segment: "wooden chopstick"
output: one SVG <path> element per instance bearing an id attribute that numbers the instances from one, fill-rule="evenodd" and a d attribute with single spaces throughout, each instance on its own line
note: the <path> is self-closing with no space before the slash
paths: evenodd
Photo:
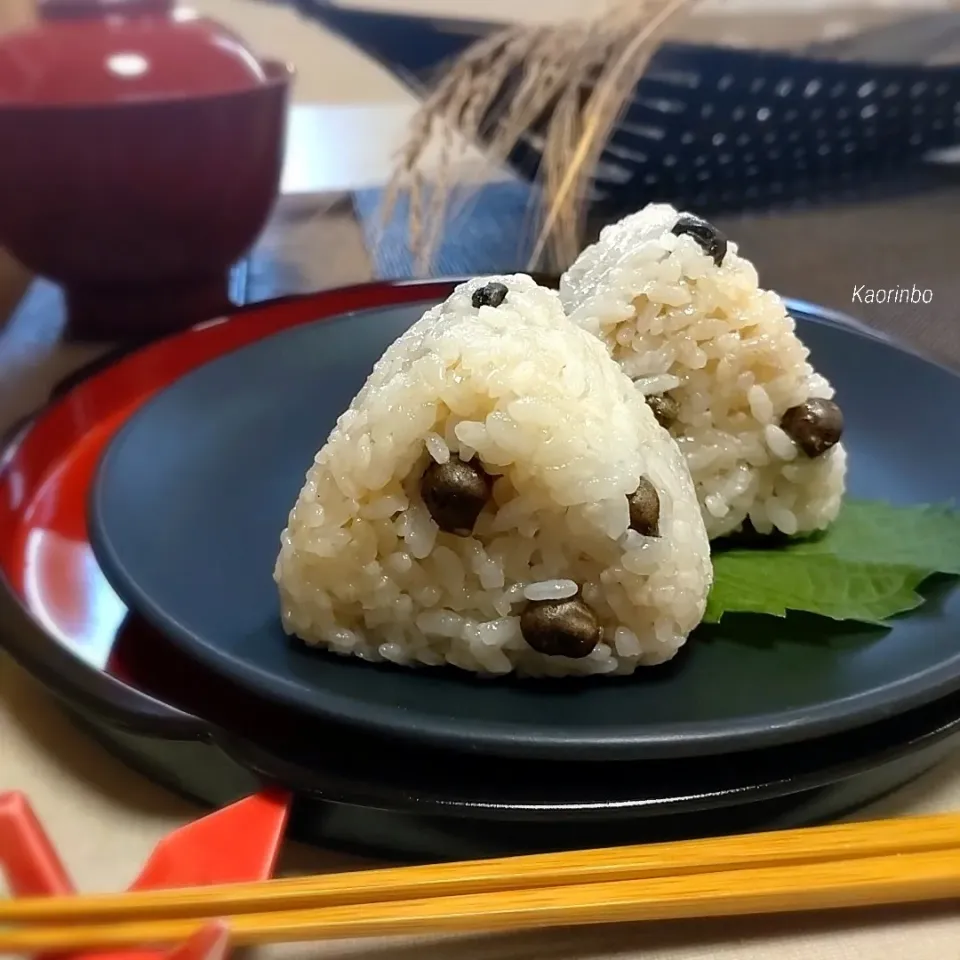
<path id="1" fill-rule="evenodd" d="M 960 856 L 954 848 L 930 852 L 653 878 L 379 903 L 372 903 L 226 917 L 233 946 L 329 939 L 503 931 L 538 927 L 804 911 L 948 899 L 960 895 Z M 195 933 L 203 922 L 196 919 L 172 919 L 108 925 L 38 926 L 0 932 L 0 953 L 102 949 L 180 942 Z"/>
<path id="2" fill-rule="evenodd" d="M 960 813 L 892 820 L 861 822 L 739 836 L 444 864 L 371 870 L 252 883 L 116 894 L 0 900 L 0 924 L 113 923 L 137 920 L 202 918 L 478 894 L 675 876 L 769 867 L 787 867 L 829 861 L 931 852 L 953 848 L 960 854 Z"/>

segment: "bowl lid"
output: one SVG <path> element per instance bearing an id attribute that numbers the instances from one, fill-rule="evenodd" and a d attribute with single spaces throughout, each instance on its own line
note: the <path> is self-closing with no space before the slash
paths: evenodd
<path id="1" fill-rule="evenodd" d="M 239 36 L 216 22 L 176 6 L 174 0 L 41 0 L 39 25 L 0 38 L 0 104 L 36 105 L 93 105 L 222 94 L 246 90 L 269 82 L 261 63 Z"/>

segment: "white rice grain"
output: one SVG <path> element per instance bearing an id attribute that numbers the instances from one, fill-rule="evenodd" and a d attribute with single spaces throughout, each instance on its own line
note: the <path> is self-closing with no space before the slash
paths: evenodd
<path id="1" fill-rule="evenodd" d="M 559 580 L 543 581 L 529 584 L 523 589 L 523 594 L 526 599 L 532 601 L 544 601 L 565 599 L 576 596 L 580 587 L 573 581 L 568 579 L 557 579 Z"/>
<path id="2" fill-rule="evenodd" d="M 764 429 L 764 438 L 768 447 L 775 457 L 783 461 L 793 461 L 797 456 L 797 448 L 791 439 L 778 425 L 768 424 Z"/>
<path id="3" fill-rule="evenodd" d="M 450 450 L 445 440 L 435 432 L 431 431 L 426 435 L 425 440 L 426 449 L 434 461 L 440 464 L 444 464 L 449 463 L 451 457 Z"/>

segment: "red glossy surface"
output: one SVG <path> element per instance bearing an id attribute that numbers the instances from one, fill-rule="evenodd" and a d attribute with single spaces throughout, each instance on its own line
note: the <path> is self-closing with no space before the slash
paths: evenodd
<path id="1" fill-rule="evenodd" d="M 226 283 L 229 269 L 252 246 L 267 220 L 277 196 L 283 164 L 290 71 L 284 64 L 266 63 L 267 84 L 240 92 L 208 97 L 146 100 L 134 106 L 0 107 L 0 247 L 7 247 L 25 266 L 65 287 L 71 329 L 76 336 L 100 339 L 127 339 L 171 332 L 214 317 L 230 308 Z"/>
<path id="2" fill-rule="evenodd" d="M 0 866 L 13 896 L 25 897 L 32 896 L 68 895 L 74 891 L 74 887 L 57 852 L 38 819 L 25 795 L 19 792 L 0 794 Z"/>
<path id="3" fill-rule="evenodd" d="M 243 800 L 178 829 L 160 841 L 130 890 L 145 890 L 267 880 L 273 873 L 289 816 L 290 796 L 279 792 L 265 792 Z M 0 870 L 6 875 L 14 896 L 70 895 L 76 892 L 46 832 L 23 793 L 0 794 Z M 105 953 L 95 952 L 56 954 L 59 960 L 185 960 L 223 960 L 229 944 L 229 930 L 225 923 L 210 922 L 182 945 L 168 953 L 143 949 Z"/>
<path id="4" fill-rule="evenodd" d="M 234 883 L 267 878 L 272 874 L 289 816 L 290 796 L 281 792 L 266 792 L 248 798 L 177 829 L 158 844 L 130 889 L 141 890 Z"/>
<path id="5" fill-rule="evenodd" d="M 0 456 L 0 576 L 6 580 L 21 606 L 42 629 L 50 644 L 23 651 L 64 695 L 124 704 L 122 710 L 164 710 L 157 700 L 190 710 L 201 707 L 187 692 L 197 686 L 197 668 L 182 658 L 170 658 L 155 635 L 136 618 L 132 618 L 100 572 L 87 539 L 86 497 L 100 454 L 118 428 L 137 407 L 185 373 L 225 353 L 288 328 L 350 311 L 395 303 L 445 298 L 453 286 L 448 280 L 433 283 L 375 284 L 292 299 L 244 311 L 232 317 L 206 324 L 139 350 L 83 381 L 50 406 Z M 204 677 L 203 700 L 234 718 L 250 715 L 249 699 L 224 684 L 208 686 Z M 256 712 L 256 723 L 268 724 L 268 717 Z"/>
<path id="6" fill-rule="evenodd" d="M 36 27 L 19 31 L 0 39 L 0 104 L 40 106 L 131 104 L 147 100 L 207 96 L 244 91 L 268 82 L 264 68 L 238 35 L 208 19 L 174 7 L 172 0 L 47 0 L 40 6 L 41 21 Z"/>

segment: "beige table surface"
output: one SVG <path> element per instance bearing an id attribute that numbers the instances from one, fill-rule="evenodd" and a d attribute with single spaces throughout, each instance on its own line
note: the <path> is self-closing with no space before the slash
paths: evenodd
<path id="1" fill-rule="evenodd" d="M 626 957 L 648 960 L 761 960 L 960 960 L 960 913 L 955 906 L 776 918 L 551 931 L 430 942 L 313 944 L 256 951 L 256 957 L 373 957 L 385 960 L 415 960 L 427 951 L 439 960 L 601 960 Z M 17 667 L 0 654 L 0 790 L 26 791 L 82 890 L 103 890 L 124 887 L 160 836 L 201 812 L 123 767 L 72 727 L 49 697 Z M 890 207 L 880 203 L 837 218 L 813 214 L 745 222 L 736 228 L 747 253 L 757 258 L 773 286 L 789 285 L 807 277 L 805 289 L 784 291 L 840 307 L 849 306 L 849 275 L 875 285 L 911 282 L 935 287 L 935 306 L 926 315 L 909 317 L 911 334 L 925 349 L 960 362 L 960 341 L 950 327 L 959 293 L 953 245 L 928 251 L 930 236 L 953 236 L 960 211 L 960 198 L 952 191 Z M 316 193 L 324 184 L 290 174 L 287 183 L 295 197 L 282 201 L 252 260 L 254 296 L 328 287 L 370 278 L 371 266 L 351 207 L 343 195 Z M 42 402 L 57 379 L 95 355 L 100 348 L 60 343 L 62 320 L 56 291 L 39 283 L 4 328 L 0 312 L 0 429 Z M 859 816 L 910 814 L 960 808 L 960 760 L 960 755 Z M 368 162 L 367 173 L 354 169 L 364 183 L 383 168 L 383 122 L 398 124 L 380 109 L 338 112 L 342 143 Z M 361 863 L 322 851 L 290 847 L 282 863 L 283 872 L 324 871 Z M 19 276 L 0 271 L 0 306 L 19 295 Z M 896 328 L 905 318 L 879 309 L 866 318 L 884 328 Z M 300 118 L 301 131 L 327 129 L 321 111 Z M 882 249 L 865 249 L 861 237 L 884 235 L 890 242 Z M 842 255 L 851 267 L 839 276 L 831 265 Z M 307 132 L 293 150 L 316 150 Z M 901 267 L 913 255 L 916 272 L 904 274 Z"/>

